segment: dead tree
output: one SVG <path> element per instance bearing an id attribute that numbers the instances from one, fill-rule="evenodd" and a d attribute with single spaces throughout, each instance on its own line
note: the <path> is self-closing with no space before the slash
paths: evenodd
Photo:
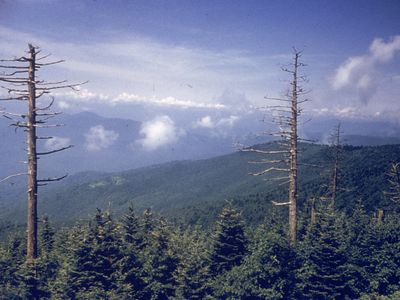
<path id="1" fill-rule="evenodd" d="M 60 124 L 48 124 L 47 121 L 60 113 L 51 111 L 54 99 L 51 95 L 51 91 L 65 88 L 69 88 L 75 90 L 81 84 L 70 84 L 66 81 L 62 81 L 50 82 L 38 79 L 36 74 L 41 68 L 63 62 L 62 60 L 46 62 L 47 55 L 38 57 L 41 52 L 38 47 L 35 47 L 30 44 L 28 54 L 29 55 L 7 60 L 0 60 L 0 80 L 5 85 L 0 87 L 5 93 L 0 97 L 0 101 L 17 101 L 26 103 L 28 108 L 26 113 L 13 113 L 3 110 L 0 112 L 3 116 L 12 121 L 11 126 L 15 126 L 15 130 L 21 128 L 27 133 L 27 172 L 14 174 L 8 176 L 1 181 L 20 175 L 27 175 L 28 179 L 28 185 L 27 189 L 28 197 L 27 230 L 27 262 L 33 262 L 38 257 L 38 242 L 37 238 L 38 230 L 38 222 L 37 203 L 38 187 L 45 185 L 50 182 L 62 180 L 67 174 L 59 177 L 38 179 L 38 161 L 40 157 L 65 150 L 72 147 L 72 145 L 44 152 L 39 152 L 37 148 L 37 141 L 43 139 L 50 139 L 54 137 L 50 136 L 37 136 L 37 129 L 63 126 Z M 39 108 L 37 101 L 49 101 L 47 105 Z"/>
<path id="2" fill-rule="evenodd" d="M 393 162 L 387 175 L 389 183 L 390 184 L 389 191 L 384 192 L 385 195 L 392 201 L 397 204 L 400 204 L 400 162 Z"/>
<path id="3" fill-rule="evenodd" d="M 284 98 L 277 98 L 265 97 L 267 100 L 276 101 L 277 105 L 266 106 L 267 110 L 272 111 L 273 118 L 273 122 L 279 126 L 279 132 L 269 134 L 282 139 L 279 143 L 280 149 L 270 151 L 252 148 L 247 148 L 242 151 L 254 152 L 266 155 L 281 155 L 284 157 L 277 159 L 264 159 L 260 161 L 254 161 L 250 163 L 258 163 L 267 164 L 268 167 L 257 173 L 250 174 L 256 176 L 264 175 L 271 172 L 285 172 L 283 176 L 279 175 L 273 178 L 273 180 L 283 180 L 282 184 L 288 184 L 288 200 L 280 201 L 272 201 L 275 206 L 288 206 L 289 214 L 289 241 L 292 246 L 296 246 L 297 234 L 297 209 L 298 187 L 298 142 L 305 139 L 298 138 L 298 118 L 303 110 L 298 105 L 309 100 L 300 98 L 308 92 L 302 88 L 300 83 L 306 80 L 304 76 L 300 74 L 300 68 L 306 66 L 300 60 L 302 52 L 294 49 L 293 54 L 293 61 L 288 68 L 281 69 L 291 75 L 290 88 Z"/>
<path id="4" fill-rule="evenodd" d="M 335 128 L 332 137 L 331 146 L 333 149 L 333 160 L 334 158 L 332 174 L 331 193 L 331 197 L 332 205 L 335 205 L 336 200 L 337 196 L 338 187 L 339 171 L 339 164 L 341 160 L 342 153 L 341 132 L 341 124 L 339 123 Z"/>
<path id="5" fill-rule="evenodd" d="M 331 154 L 330 153 L 332 163 L 330 178 L 329 183 L 327 186 L 327 190 L 326 195 L 322 196 L 320 200 L 329 200 L 334 207 L 337 197 L 338 191 L 346 189 L 339 189 L 340 167 L 340 163 L 342 159 L 343 150 L 341 137 L 342 133 L 341 129 L 341 125 L 339 122 L 338 125 L 334 127 L 329 139 L 330 145 L 329 149 Z"/>

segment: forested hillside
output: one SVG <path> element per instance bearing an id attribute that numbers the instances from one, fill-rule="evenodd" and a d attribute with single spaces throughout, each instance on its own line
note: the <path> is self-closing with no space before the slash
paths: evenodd
<path id="1" fill-rule="evenodd" d="M 203 225 L 213 223 L 219 210 L 229 201 L 242 210 L 244 218 L 251 224 L 256 224 L 262 221 L 266 213 L 271 207 L 271 200 L 286 199 L 286 188 L 268 179 L 276 175 L 271 174 L 266 177 L 256 177 L 248 174 L 260 169 L 259 165 L 248 162 L 263 158 L 258 154 L 246 152 L 237 152 L 232 154 L 199 161 L 180 161 L 117 173 L 81 173 L 70 177 L 61 184 L 40 190 L 40 211 L 42 216 L 47 215 L 57 224 L 71 224 L 77 220 L 86 219 L 98 208 L 105 209 L 109 207 L 118 217 L 125 212 L 131 202 L 141 211 L 150 207 L 154 210 L 185 224 L 198 224 Z M 387 174 L 393 161 L 400 161 L 400 145 L 362 147 L 345 146 L 340 164 L 339 189 L 337 203 L 337 207 L 350 213 L 357 201 L 361 201 L 368 212 L 373 212 L 388 205 L 390 201 L 385 198 L 384 194 L 389 188 Z M 329 182 L 332 165 L 331 149 L 326 145 L 301 144 L 299 153 L 300 159 L 299 190 L 300 210 L 313 197 L 317 198 L 323 195 Z M 1 194 L 3 206 L 8 207 L 0 211 L 3 231 L 17 224 L 23 224 L 25 217 L 25 193 L 22 189 L 14 194 Z M 261 149 L 276 149 L 275 142 L 257 146 Z"/>

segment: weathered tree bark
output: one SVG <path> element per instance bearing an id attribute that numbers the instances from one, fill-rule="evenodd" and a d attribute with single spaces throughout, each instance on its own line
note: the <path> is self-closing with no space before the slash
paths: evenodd
<path id="1" fill-rule="evenodd" d="M 301 110 L 298 105 L 309 100 L 303 100 L 299 101 L 299 97 L 307 93 L 300 87 L 299 82 L 306 79 L 299 74 L 299 70 L 304 64 L 300 62 L 301 52 L 294 49 L 292 68 L 283 70 L 291 74 L 292 78 L 290 82 L 291 88 L 284 98 L 276 98 L 264 97 L 268 100 L 278 101 L 284 104 L 270 106 L 266 107 L 277 113 L 273 117 L 273 121 L 279 125 L 280 131 L 270 134 L 283 139 L 281 143 L 282 149 L 278 150 L 267 151 L 251 148 L 241 150 L 263 154 L 283 154 L 283 159 L 264 160 L 252 162 L 250 163 L 279 164 L 285 163 L 286 167 L 269 167 L 259 172 L 250 174 L 256 176 L 263 175 L 270 172 L 286 172 L 285 176 L 278 176 L 272 180 L 285 180 L 284 184 L 288 184 L 288 199 L 283 201 L 272 201 L 273 204 L 279 206 L 288 206 L 289 216 L 289 243 L 294 247 L 297 241 L 297 209 L 298 187 L 298 140 L 305 140 L 298 137 L 298 120 Z"/>
<path id="2" fill-rule="evenodd" d="M 341 141 L 340 137 L 341 131 L 341 127 L 340 122 L 335 129 L 333 138 L 334 154 L 334 161 L 332 177 L 332 193 L 331 197 L 332 205 L 335 205 L 336 200 L 337 196 L 338 184 L 339 162 L 340 161 Z"/>
<path id="3" fill-rule="evenodd" d="M 37 216 L 37 157 L 36 143 L 37 139 L 36 132 L 36 85 L 35 81 L 36 59 L 36 55 L 35 48 L 31 45 L 29 45 L 29 51 L 30 55 L 29 60 L 28 101 L 28 116 L 27 129 L 28 163 L 28 206 L 27 229 L 27 260 L 31 261 L 38 257 L 38 242 L 37 237 L 38 233 Z"/>
<path id="4" fill-rule="evenodd" d="M 311 198 L 311 211 L 310 216 L 311 214 L 310 218 L 311 222 L 312 225 L 316 224 L 316 214 L 317 216 L 316 207 L 315 198 Z"/>
<path id="5" fill-rule="evenodd" d="M 27 133 L 27 172 L 22 172 L 10 175 L 0 181 L 0 182 L 16 176 L 24 175 L 28 175 L 28 183 L 27 190 L 28 198 L 27 221 L 27 254 L 26 258 L 28 263 L 33 263 L 38 256 L 38 215 L 37 205 L 38 187 L 54 181 L 58 181 L 66 177 L 66 175 L 52 178 L 38 179 L 37 172 L 38 161 L 39 157 L 62 151 L 72 147 L 72 145 L 44 152 L 37 152 L 37 141 L 40 139 L 51 139 L 51 136 L 37 136 L 37 129 L 42 128 L 57 127 L 62 125 L 57 124 L 47 125 L 47 120 L 61 113 L 51 111 L 54 99 L 50 95 L 52 90 L 70 88 L 74 90 L 83 83 L 77 84 L 67 84 L 67 81 L 58 81 L 52 82 L 36 79 L 36 72 L 42 67 L 57 64 L 64 61 L 41 62 L 49 56 L 36 57 L 40 51 L 29 43 L 29 51 L 27 57 L 23 56 L 9 60 L 0 60 L 0 81 L 5 82 L 5 86 L 0 86 L 0 88 L 7 91 L 7 97 L 0 97 L 0 101 L 18 101 L 27 102 L 28 109 L 27 113 L 11 113 L 4 110 L 0 110 L 1 115 L 13 121 L 11 125 L 17 129 L 22 127 Z M 44 107 L 37 107 L 37 100 L 44 96 L 50 96 L 50 103 Z"/>
<path id="6" fill-rule="evenodd" d="M 289 163 L 290 164 L 289 179 L 289 237 L 291 245 L 295 247 L 297 240 L 297 198 L 298 194 L 297 171 L 298 138 L 297 131 L 298 121 L 297 123 L 298 115 L 298 80 L 299 52 L 294 53 L 294 66 L 293 73 L 291 105 L 291 116 L 290 125 L 291 129 L 290 138 Z"/>

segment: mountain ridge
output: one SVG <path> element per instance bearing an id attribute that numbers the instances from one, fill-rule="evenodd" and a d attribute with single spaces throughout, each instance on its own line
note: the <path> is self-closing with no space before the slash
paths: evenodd
<path id="1" fill-rule="evenodd" d="M 61 224 L 67 224 L 86 218 L 95 212 L 96 208 L 106 209 L 111 206 L 112 210 L 118 215 L 124 212 L 131 202 L 140 210 L 150 207 L 156 211 L 191 224 L 209 222 L 219 207 L 223 206 L 226 200 L 230 200 L 243 209 L 245 217 L 256 223 L 262 219 L 262 212 L 271 208 L 271 200 L 284 200 L 287 192 L 284 187 L 248 174 L 258 171 L 257 165 L 249 164 L 249 160 L 257 160 L 262 158 L 254 153 L 242 152 L 229 154 L 208 159 L 176 161 L 120 172 L 105 173 L 91 172 L 84 172 L 73 175 L 63 183 L 41 189 L 39 193 L 39 210 L 41 216 L 47 215 Z M 359 199 L 363 200 L 364 205 L 370 212 L 380 207 L 389 205 L 382 192 L 388 189 L 386 173 L 392 161 L 400 161 L 400 145 L 367 146 L 344 146 L 342 168 L 340 182 L 343 188 L 353 190 L 348 193 L 341 192 L 338 197 L 337 206 L 349 211 Z M 320 168 L 301 167 L 299 171 L 299 204 L 302 208 L 311 197 L 318 197 L 324 194 L 324 186 L 329 180 L 330 157 L 328 145 L 299 144 L 303 151 L 299 153 L 300 164 L 320 164 Z M 24 223 L 25 207 L 24 193 L 20 191 L 17 201 L 5 211 L 2 211 L 0 217 L 4 222 Z M 275 149 L 276 142 L 256 146 L 264 149 Z M 5 199 L 3 195 L 2 203 L 11 203 L 10 199 Z"/>

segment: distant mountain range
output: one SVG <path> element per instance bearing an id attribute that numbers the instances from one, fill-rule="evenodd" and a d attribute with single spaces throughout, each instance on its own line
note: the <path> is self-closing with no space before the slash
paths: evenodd
<path id="1" fill-rule="evenodd" d="M 271 200 L 286 199 L 286 189 L 273 181 L 268 180 L 272 175 L 263 178 L 248 175 L 261 169 L 262 165 L 248 163 L 262 158 L 257 154 L 244 152 L 235 153 L 203 160 L 189 161 L 178 161 L 121 172 L 108 173 L 94 172 L 83 172 L 69 177 L 65 180 L 50 187 L 41 188 L 39 196 L 39 209 L 41 217 L 45 214 L 59 224 L 65 224 L 86 218 L 94 213 L 97 208 L 105 209 L 109 206 L 118 215 L 124 212 L 131 202 L 139 209 L 150 207 L 157 211 L 192 224 L 198 223 L 203 224 L 208 223 L 218 213 L 218 209 L 228 201 L 232 201 L 243 210 L 246 218 L 251 222 L 257 222 L 263 219 L 263 211 L 270 209 Z M 400 145 L 358 147 L 348 146 L 344 148 L 339 184 L 348 192 L 340 192 L 337 205 L 344 209 L 351 209 L 360 199 L 370 212 L 389 203 L 384 196 L 383 191 L 388 190 L 388 183 L 386 174 L 392 161 L 400 161 Z M 317 168 L 313 167 L 300 166 L 299 196 L 301 206 L 312 197 L 318 197 L 324 194 L 325 186 L 329 181 L 330 160 L 329 147 L 315 144 L 301 144 L 300 164 L 317 165 Z M 22 224 L 25 219 L 26 194 L 23 189 L 13 186 L 10 193 L 4 193 L 5 187 L 2 183 L 0 197 L 0 217 L 3 230 L 15 224 Z M 257 146 L 263 149 L 276 149 L 276 142 Z"/>
<path id="2" fill-rule="evenodd" d="M 159 132 L 159 137 L 148 136 L 155 144 L 160 137 L 165 144 L 153 149 L 147 149 L 140 144 L 146 134 L 142 130 L 144 123 L 128 119 L 106 118 L 87 111 L 73 115 L 64 114 L 56 118 L 51 123 L 65 124 L 66 126 L 43 130 L 42 134 L 55 136 L 54 140 L 47 140 L 42 142 L 38 148 L 46 150 L 70 144 L 75 146 L 65 151 L 44 157 L 39 161 L 39 175 L 44 176 L 54 176 L 86 171 L 112 172 L 126 170 L 177 160 L 192 160 L 208 158 L 236 151 L 235 143 L 239 142 L 244 145 L 249 145 L 266 142 L 271 140 L 269 136 L 258 134 L 262 131 L 267 132 L 275 131 L 272 127 L 264 128 L 265 123 L 260 122 L 255 115 L 246 115 L 234 122 L 228 118 L 224 119 L 225 126 L 223 131 L 213 128 L 196 127 L 191 123 L 179 124 L 179 128 L 183 128 L 184 135 L 177 130 L 172 137 L 170 132 Z M 345 143 L 355 145 L 379 145 L 400 143 L 400 125 L 370 120 L 344 120 L 341 125 L 345 135 L 343 139 Z M 26 160 L 24 132 L 9 127 L 10 121 L 6 119 L 0 119 L 0 178 L 25 170 L 25 166 L 21 162 Z M 338 121 L 334 119 L 316 118 L 300 127 L 300 132 L 305 138 L 314 140 L 318 143 L 327 143 L 329 134 Z M 153 131 L 158 131 L 157 124 L 153 126 Z"/>

